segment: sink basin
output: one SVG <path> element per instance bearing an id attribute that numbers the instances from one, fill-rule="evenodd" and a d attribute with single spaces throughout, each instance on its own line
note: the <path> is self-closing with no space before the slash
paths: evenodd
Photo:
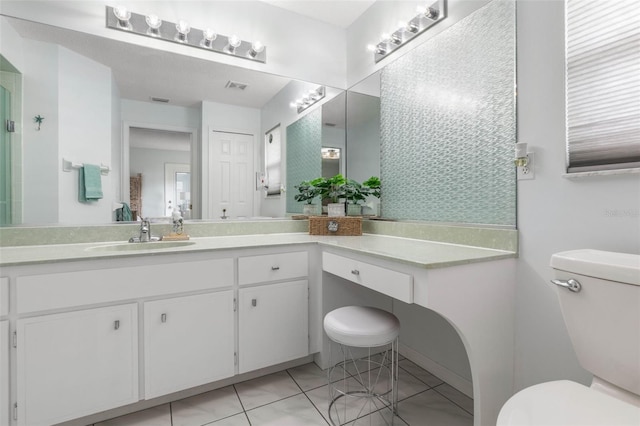
<path id="1" fill-rule="evenodd" d="M 189 241 L 154 241 L 156 242 L 134 243 L 122 243 L 110 245 L 97 246 L 88 248 L 89 251 L 106 252 L 121 252 L 136 251 L 159 250 L 184 247 L 195 244 L 195 242 Z"/>

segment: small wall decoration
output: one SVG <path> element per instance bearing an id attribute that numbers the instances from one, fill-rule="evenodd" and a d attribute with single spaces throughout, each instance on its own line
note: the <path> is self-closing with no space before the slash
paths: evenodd
<path id="1" fill-rule="evenodd" d="M 34 121 L 37 125 L 36 131 L 40 131 L 42 122 L 44 121 L 44 117 L 38 115 L 34 117 Z"/>

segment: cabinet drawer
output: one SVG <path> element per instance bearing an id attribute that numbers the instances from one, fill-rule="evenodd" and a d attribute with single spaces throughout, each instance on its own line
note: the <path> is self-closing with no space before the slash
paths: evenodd
<path id="1" fill-rule="evenodd" d="M 239 257 L 239 284 L 242 285 L 264 282 L 275 281 L 306 277 L 308 274 L 308 254 L 305 250 L 304 252 L 295 252 L 266 255 Z"/>
<path id="2" fill-rule="evenodd" d="M 323 253 L 323 270 L 389 296 L 407 303 L 413 303 L 413 278 L 411 275 L 381 267 L 330 253 Z"/>
<path id="3" fill-rule="evenodd" d="M 192 291 L 212 289 L 232 286 L 234 281 L 233 259 L 221 259 L 119 268 L 16 277 L 17 313 L 23 313 L 140 298 Z"/>

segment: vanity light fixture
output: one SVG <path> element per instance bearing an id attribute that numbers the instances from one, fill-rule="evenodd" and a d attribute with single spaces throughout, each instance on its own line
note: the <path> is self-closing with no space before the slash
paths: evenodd
<path id="1" fill-rule="evenodd" d="M 300 113 L 307 109 L 325 97 L 326 91 L 325 86 L 319 86 L 316 90 L 311 90 L 301 98 L 291 103 L 291 106 L 297 108 L 297 112 Z"/>
<path id="2" fill-rule="evenodd" d="M 186 20 L 180 20 L 176 23 L 170 22 L 164 22 L 155 14 L 144 15 L 135 13 L 124 7 L 116 7 L 106 6 L 106 24 L 107 28 L 123 31 L 189 46 L 259 62 L 266 63 L 266 47 L 259 41 L 250 42 L 242 40 L 236 35 L 226 36 L 218 34 L 210 28 L 203 29 L 192 28 Z"/>
<path id="3" fill-rule="evenodd" d="M 374 59 L 376 63 L 388 56 L 391 53 L 428 29 L 446 17 L 446 0 L 439 0 L 428 6 L 418 7 L 418 14 L 409 21 L 399 23 L 397 28 L 392 34 L 383 34 L 379 43 L 367 45 L 367 48 L 374 53 Z"/>

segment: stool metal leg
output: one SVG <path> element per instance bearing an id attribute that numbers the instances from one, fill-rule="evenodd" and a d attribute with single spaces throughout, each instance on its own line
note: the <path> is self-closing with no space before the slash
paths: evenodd
<path id="1" fill-rule="evenodd" d="M 393 425 L 395 416 L 398 412 L 398 350 L 399 342 L 397 338 L 392 341 L 384 352 L 375 356 L 381 356 L 380 361 L 373 361 L 371 354 L 371 348 L 368 348 L 368 355 L 366 359 L 366 371 L 361 371 L 356 362 L 363 360 L 355 357 L 349 348 L 344 345 L 339 345 L 342 353 L 342 361 L 333 365 L 333 344 L 330 344 L 328 379 L 329 406 L 328 411 L 329 422 L 334 426 L 340 425 L 350 421 L 356 420 L 355 425 L 359 425 L 358 418 L 362 418 L 371 413 L 388 408 L 391 415 L 390 421 L 382 417 L 386 424 Z M 361 407 L 354 419 L 347 419 L 348 398 L 366 399 L 366 404 Z M 332 382 L 333 374 L 336 368 L 343 368 L 342 379 Z M 362 387 L 356 390 L 349 390 L 347 379 L 357 381 Z M 382 389 L 378 388 L 384 377 L 388 377 L 388 386 Z M 348 365 L 352 365 L 355 371 L 352 378 L 347 370 Z M 339 411 L 338 406 L 339 399 L 343 399 L 342 403 Z M 375 402 L 381 402 L 382 408 Z M 369 417 L 370 422 L 373 417 Z"/>

